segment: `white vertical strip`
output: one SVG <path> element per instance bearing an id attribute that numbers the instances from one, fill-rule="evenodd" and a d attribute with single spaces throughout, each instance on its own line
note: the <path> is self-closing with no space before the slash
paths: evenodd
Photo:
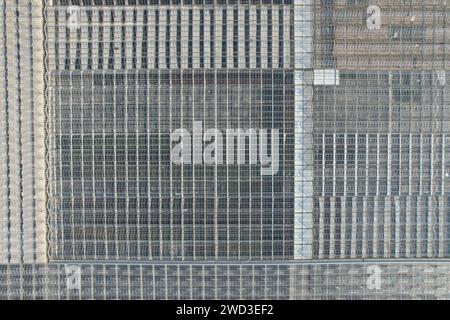
<path id="1" fill-rule="evenodd" d="M 357 197 L 353 197 L 352 206 L 352 222 L 351 241 L 351 258 L 356 258 L 357 237 Z"/>
<path id="2" fill-rule="evenodd" d="M 312 146 L 312 109 L 311 103 L 312 95 L 312 88 L 308 84 L 307 74 L 301 73 L 297 71 L 295 77 L 296 86 L 295 93 L 295 154 L 295 247 L 295 254 L 296 258 L 305 258 L 312 257 L 312 196 L 312 169 L 313 165 Z"/>
<path id="3" fill-rule="evenodd" d="M 434 245 L 437 238 L 435 234 L 435 230 L 437 202 L 436 202 L 434 181 L 435 177 L 435 171 L 434 173 L 435 168 L 434 164 L 435 158 L 435 138 L 434 134 L 431 134 L 431 139 L 430 162 L 430 175 L 431 173 L 430 182 L 429 199 L 428 204 L 429 208 L 428 213 L 428 243 L 427 250 L 429 258 L 432 258 L 434 254 Z"/>
<path id="4" fill-rule="evenodd" d="M 324 231 L 325 227 L 324 222 L 325 208 L 324 204 L 325 202 L 325 198 L 320 196 L 319 201 L 319 232 L 319 244 L 318 242 L 319 248 L 319 259 L 323 259 L 324 255 Z"/>
<path id="5" fill-rule="evenodd" d="M 388 258 L 390 255 L 390 250 L 391 230 L 391 198 L 392 197 L 388 196 L 385 198 L 384 211 L 384 258 Z"/>
<path id="6" fill-rule="evenodd" d="M 189 30 L 189 13 L 187 9 L 183 8 L 181 10 L 181 61 L 181 65 L 182 69 L 186 69 L 188 66 L 188 44 L 186 40 L 187 38 L 188 40 Z"/>
<path id="7" fill-rule="evenodd" d="M 8 69 L 7 73 L 8 83 L 8 95 L 9 133 L 9 144 L 8 148 L 9 160 L 9 176 L 10 182 L 9 188 L 10 196 L 9 200 L 10 210 L 10 233 L 11 263 L 20 263 L 21 253 L 21 232 L 20 228 L 21 224 L 21 201 L 20 196 L 22 192 L 20 188 L 20 165 L 21 161 L 20 154 L 20 148 L 21 134 L 19 125 L 21 118 L 19 111 L 21 104 L 19 104 L 19 76 L 20 78 L 19 69 L 17 58 L 17 42 L 16 29 L 17 27 L 15 15 L 7 15 L 6 20 L 6 30 L 8 37 L 7 47 L 8 57 Z M 15 10 L 15 5 L 11 5 L 11 10 Z"/>
<path id="8" fill-rule="evenodd" d="M 233 7 L 228 7 L 227 10 L 227 32 L 226 36 L 227 48 L 227 68 L 230 69 L 234 67 L 233 48 L 233 44 L 234 22 L 234 12 Z"/>
<path id="9" fill-rule="evenodd" d="M 411 206 L 412 198 L 411 196 L 407 196 L 406 199 L 406 247 L 405 251 L 406 253 L 406 257 L 410 258 L 412 257 L 411 250 L 411 242 L 412 238 L 411 233 L 412 226 L 411 211 L 412 210 Z"/>
<path id="10" fill-rule="evenodd" d="M 424 151 L 423 136 L 424 135 L 420 134 L 420 153 L 419 172 L 419 186 L 420 196 L 424 196 L 423 176 L 423 174 L 424 168 L 423 170 L 424 164 Z"/>
<path id="11" fill-rule="evenodd" d="M 35 1 L 24 0 L 20 0 L 17 7 L 14 2 L 6 3 L 6 17 L 0 27 L 0 41 L 6 43 L 5 52 L 0 58 L 0 71 L 4 74 L 0 81 L 0 96 L 3 106 L 0 111 L 0 164 L 0 263 L 30 263 L 46 261 L 46 241 L 45 180 L 43 120 L 43 32 L 42 3 Z M 17 21 L 14 13 L 16 8 L 19 15 Z M 12 249 L 8 258 L 8 247 Z"/>
<path id="12" fill-rule="evenodd" d="M 34 84 L 32 58 L 32 53 L 33 31 L 32 19 L 25 18 L 32 13 L 28 8 L 23 7 L 21 13 L 21 22 L 23 23 L 21 35 L 21 73 L 22 80 L 20 85 L 22 106 L 22 158 L 23 212 L 23 256 L 24 262 L 34 263 L 34 246 L 35 242 L 34 227 L 35 212 L 34 207 L 34 201 L 35 197 L 34 193 L 35 187 L 33 162 L 34 164 L 34 139 L 32 130 L 34 118 L 34 97 L 32 88 Z M 41 80 L 37 85 L 42 82 Z"/>
<path id="13" fill-rule="evenodd" d="M 359 160 L 358 162 L 359 156 L 359 136 L 357 133 L 355 136 L 355 164 L 354 173 L 355 177 L 354 186 L 355 194 L 352 198 L 351 217 L 352 215 L 351 224 L 351 239 L 350 252 L 351 258 L 356 258 L 356 246 L 357 216 L 356 211 L 358 190 L 358 174 Z"/>
<path id="14" fill-rule="evenodd" d="M 333 241 L 332 237 L 334 237 L 335 223 L 333 210 L 333 205 L 334 200 L 333 199 L 336 195 L 336 190 L 337 164 L 337 135 L 333 135 L 333 174 L 332 172 L 333 180 L 333 184 L 332 189 L 333 197 L 330 198 L 330 223 L 329 227 L 330 237 L 330 255 L 331 253 L 331 245 Z"/>
<path id="15" fill-rule="evenodd" d="M 64 64 L 64 55 L 58 54 L 60 55 L 56 55 L 57 51 L 62 52 L 60 51 L 65 49 L 64 48 L 62 44 L 62 41 L 65 37 L 65 30 L 64 23 L 60 23 L 65 20 L 65 12 L 56 8 L 53 11 L 53 17 L 56 21 L 56 17 L 58 17 L 59 24 L 53 24 L 54 28 L 54 35 L 53 33 L 54 41 L 52 45 L 52 46 L 54 50 L 54 54 L 53 58 L 55 59 L 49 59 L 55 61 L 55 66 L 56 68 L 56 63 L 58 63 L 60 67 L 65 65 Z M 50 28 L 49 30 L 50 34 L 52 32 Z M 55 40 L 57 39 L 58 41 Z"/>
<path id="16" fill-rule="evenodd" d="M 409 157 L 408 161 L 409 171 L 409 180 L 408 178 L 409 184 L 407 201 L 406 216 L 406 256 L 411 257 L 415 255 L 411 252 L 412 232 L 412 210 L 411 205 L 413 193 L 412 192 L 413 171 L 412 169 L 413 165 L 413 161 L 412 156 L 413 152 L 412 135 L 411 133 L 409 136 Z"/>
<path id="17" fill-rule="evenodd" d="M 424 135 L 420 134 L 420 150 L 419 173 L 419 188 L 421 201 L 420 210 L 420 214 L 418 214 L 418 221 L 420 218 L 420 222 L 418 222 L 418 239 L 420 245 L 418 245 L 418 257 L 425 257 L 427 248 L 425 247 L 426 243 L 426 239 L 424 233 L 426 226 L 427 221 L 425 221 L 425 200 L 426 194 L 424 195 L 423 175 L 424 165 L 424 151 L 423 136 Z"/>
<path id="18" fill-rule="evenodd" d="M 272 9 L 272 67 L 275 68 L 279 68 L 279 15 L 279 7 L 277 6 L 273 6 Z"/>
<path id="19" fill-rule="evenodd" d="M 249 10 L 250 14 L 250 68 L 256 68 L 256 19 L 257 21 L 256 14 L 256 6 L 251 6 Z"/>
<path id="20" fill-rule="evenodd" d="M 292 60 L 291 53 L 291 44 L 292 42 L 290 40 L 292 35 L 291 32 L 290 27 L 291 23 L 289 22 L 291 18 L 291 11 L 289 8 L 285 8 L 284 11 L 284 40 L 285 38 L 284 45 L 284 63 L 286 68 L 290 68 L 294 67 Z M 310 24 L 303 25 L 303 28 L 308 28 L 308 25 L 310 30 L 309 34 L 312 36 L 312 20 Z M 308 0 L 309 4 L 312 4 L 312 0 Z M 310 17 L 312 19 L 312 13 Z"/>
<path id="21" fill-rule="evenodd" d="M 296 64 L 295 67 L 295 123 L 295 214 L 294 237 L 294 259 L 308 259 L 312 258 L 313 225 L 313 172 L 314 160 L 312 146 L 313 146 L 312 123 L 312 74 L 301 69 L 311 69 L 312 54 L 311 50 L 312 44 L 312 33 L 304 30 L 311 30 L 312 16 L 311 10 L 312 0 L 295 0 L 294 5 L 295 55 Z M 267 34 L 266 30 L 262 29 L 262 34 Z M 266 17 L 262 17 L 262 21 L 266 21 Z M 262 53 L 267 52 L 262 49 Z"/>
<path id="22" fill-rule="evenodd" d="M 7 157 L 6 130 L 6 121 L 7 123 L 6 114 L 0 110 L 0 133 L 1 137 L 0 146 L 0 160 L 2 164 L 0 170 L 0 203 L 4 204 L 0 208 L 0 262 L 4 263 L 8 262 L 8 220 L 9 209 L 7 204 L 8 202 L 8 194 L 6 189 L 8 185 L 8 181 L 7 168 L 8 164 Z M 0 90 L 0 97 L 2 100 L 2 108 L 6 102 L 4 99 L 4 94 L 3 90 Z M 0 63 L 2 63 L 1 58 Z"/>
<path id="23" fill-rule="evenodd" d="M 148 68 L 151 69 L 155 68 L 155 51 L 154 49 L 156 45 L 155 21 L 155 7 L 149 7 L 148 10 L 148 24 L 147 22 L 148 30 L 147 36 L 148 38 L 147 50 L 148 62 Z"/>
<path id="24" fill-rule="evenodd" d="M 34 226 L 34 189 L 35 191 L 33 161 L 34 163 L 34 139 L 32 130 L 34 118 L 34 98 L 32 90 L 34 84 L 32 76 L 33 72 L 32 50 L 34 49 L 32 45 L 33 39 L 33 29 L 34 25 L 31 18 L 33 9 L 28 7 L 28 0 L 20 0 L 20 6 L 19 31 L 20 35 L 21 77 L 22 77 L 20 87 L 22 106 L 22 148 L 21 152 L 22 156 L 22 176 L 23 204 L 23 256 L 24 262 L 34 263 L 34 247 L 35 243 Z M 39 43 L 35 49 L 39 51 Z"/>
<path id="25" fill-rule="evenodd" d="M 402 211 L 401 201 L 402 201 L 400 196 L 399 196 L 394 197 L 395 219 L 395 257 L 398 258 L 400 257 L 400 237 L 401 209 Z M 399 192 L 401 196 L 402 193 L 402 184 L 401 186 L 403 176 L 402 173 L 403 166 L 402 162 L 403 158 L 403 154 L 402 135 L 400 135 L 398 140 L 399 156 L 397 161 L 399 161 L 398 182 L 399 180 Z"/>
<path id="26" fill-rule="evenodd" d="M 261 7 L 261 67 L 264 69 L 268 67 L 267 61 L 268 57 L 268 8 L 266 5 L 265 7 Z"/>
<path id="27" fill-rule="evenodd" d="M 77 47 L 77 38 L 78 40 L 77 30 L 72 30 L 70 31 L 69 32 L 69 37 L 67 40 L 69 41 L 70 49 L 70 54 L 68 58 L 70 59 L 70 67 L 69 65 L 70 70 L 74 70 L 75 68 L 76 57 Z"/>
<path id="28" fill-rule="evenodd" d="M 340 258 L 343 259 L 345 258 L 346 242 L 346 223 L 347 207 L 347 203 L 346 198 L 349 195 L 346 195 L 346 197 L 342 197 L 341 200 L 341 243 L 340 245 L 341 249 Z"/>
<path id="29" fill-rule="evenodd" d="M 192 23 L 193 31 L 192 46 L 193 50 L 192 55 L 192 65 L 194 69 L 198 69 L 200 66 L 200 48 L 199 44 L 200 38 L 200 13 L 198 8 L 194 8 L 192 9 L 193 13 L 193 25 Z"/>
<path id="30" fill-rule="evenodd" d="M 205 8 L 204 11 L 204 64 L 205 68 L 212 68 L 211 63 L 210 65 L 211 59 L 211 54 L 212 50 L 211 45 L 211 34 L 210 30 L 211 26 L 211 20 L 210 8 Z"/>
<path id="31" fill-rule="evenodd" d="M 368 200 L 367 195 L 363 199 L 363 218 L 362 235 L 362 244 L 363 242 L 362 249 L 362 257 L 363 259 L 369 257 L 367 256 L 368 246 L 368 219 Z M 366 191 L 366 195 L 369 194 Z"/>
<path id="32" fill-rule="evenodd" d="M 422 242 L 423 236 L 422 228 L 423 214 L 423 205 L 422 196 L 419 196 L 417 202 L 417 254 L 417 258 L 421 258 L 422 256 L 422 246 L 423 240 Z"/>
<path id="33" fill-rule="evenodd" d="M 439 230 L 439 256 L 442 257 L 445 255 L 444 249 L 445 250 L 447 240 L 445 232 L 446 226 L 447 224 L 444 222 L 446 218 L 446 212 L 445 210 L 447 201 L 445 196 L 444 198 L 445 191 L 446 175 L 447 175 L 446 168 L 446 159 L 447 147 L 446 149 L 447 142 L 447 138 L 443 133 L 442 138 L 442 153 L 441 158 L 442 162 L 441 166 L 441 176 L 442 180 L 441 184 L 439 210 L 439 223 L 440 221 Z"/>
<path id="34" fill-rule="evenodd" d="M 391 182 L 392 178 L 392 125 L 391 121 L 392 117 L 392 110 L 393 88 L 393 79 L 392 73 L 389 73 L 388 79 L 389 87 L 389 118 L 388 141 L 388 154 L 387 175 L 388 179 L 387 184 L 387 195 L 385 203 L 384 231 L 384 241 L 385 239 L 384 248 L 384 257 L 387 258 L 390 256 L 391 224 L 391 213 L 392 209 L 391 202 L 392 200 L 390 196 L 392 192 Z"/>
<path id="35" fill-rule="evenodd" d="M 395 218 L 395 257 L 398 258 L 400 257 L 400 227 L 401 207 L 401 197 L 397 196 L 395 197 L 394 198 Z"/>
<path id="36" fill-rule="evenodd" d="M 379 241 L 381 237 L 378 232 L 379 228 L 379 208 L 380 186 L 380 134 L 378 134 L 377 137 L 377 153 L 376 158 L 377 156 L 376 167 L 377 165 L 376 172 L 376 178 L 377 182 L 376 191 L 376 196 L 374 199 L 374 214 L 373 237 L 373 257 L 378 257 L 378 247 Z"/>
<path id="37" fill-rule="evenodd" d="M 126 13 L 126 47 L 125 51 L 126 61 L 126 68 L 128 69 L 132 69 L 132 44 L 133 24 L 134 26 L 133 19 L 133 10 L 127 10 Z M 154 29 L 153 29 L 148 33 L 151 35 L 155 34 Z M 152 19 L 153 17 L 152 21 L 155 21 L 155 17 L 153 14 Z M 154 10 L 153 13 L 154 15 Z"/>
<path id="38" fill-rule="evenodd" d="M 165 55 L 166 49 L 166 36 L 167 12 L 168 11 L 164 10 L 164 7 L 160 7 L 159 14 L 159 68 L 162 69 L 166 69 L 166 53 Z M 186 38 L 182 38 L 187 40 L 187 35 L 186 33 Z"/>
<path id="39" fill-rule="evenodd" d="M 9 216 L 8 195 L 8 168 L 9 164 L 8 159 L 8 133 L 7 124 L 8 126 L 7 109 L 8 87 L 6 87 L 5 79 L 7 79 L 7 73 L 8 62 L 7 58 L 8 50 L 4 54 L 0 55 L 0 71 L 2 76 L 0 78 L 0 102 L 1 106 L 0 109 L 0 203 L 2 204 L 0 207 L 0 263 L 8 263 L 8 225 L 9 221 L 8 214 Z M 7 35 L 3 22 L 0 25 L 0 42 L 3 43 L 8 40 L 8 33 Z M 3 2 L 0 6 L 3 11 Z"/>
<path id="40" fill-rule="evenodd" d="M 171 10 L 170 25 L 170 67 L 173 68 L 177 68 L 177 16 L 177 10 Z"/>
<path id="41" fill-rule="evenodd" d="M 110 10 L 102 10 L 103 12 L 103 17 L 104 21 L 103 26 L 103 69 L 106 70 L 108 69 L 109 56 L 110 46 L 110 39 L 111 32 L 110 28 L 111 22 L 111 14 Z M 71 54 L 73 58 L 75 55 L 75 50 L 77 49 L 71 49 Z M 73 37 L 75 38 L 71 40 L 74 41 L 77 33 L 73 33 Z"/>
<path id="42" fill-rule="evenodd" d="M 92 31 L 92 66 L 93 70 L 98 68 L 99 36 L 99 14 L 98 10 L 92 10 L 92 20 L 93 24 Z M 62 64 L 60 62 L 60 68 L 64 66 L 63 61 Z M 62 55 L 61 49 L 65 50 L 64 49 L 60 47 L 60 55 Z"/>
<path id="43" fill-rule="evenodd" d="M 336 194 L 336 176 L 337 152 L 337 135 L 335 134 L 333 134 L 333 162 L 332 175 L 333 179 L 332 186 L 332 193 L 334 197 Z"/>
<path id="44" fill-rule="evenodd" d="M 215 68 L 219 68 L 218 69 L 222 68 L 222 39 L 224 38 L 223 31 L 222 23 L 223 17 L 222 8 L 218 6 L 216 11 L 215 9 L 215 36 L 214 34 L 215 40 Z"/>
<path id="45" fill-rule="evenodd" d="M 344 136 L 344 197 L 341 197 L 341 242 L 340 246 L 341 254 L 341 258 L 345 258 L 345 246 L 346 224 L 346 199 L 348 196 L 348 137 L 346 133 Z"/>
<path id="46" fill-rule="evenodd" d="M 136 46 L 136 63 L 138 69 L 142 66 L 142 58 L 143 38 L 143 21 L 144 19 L 143 14 L 143 10 L 137 10 L 137 21 L 136 25 L 137 29 Z"/>
<path id="47" fill-rule="evenodd" d="M 427 211 L 428 211 L 427 232 L 427 257 L 432 259 L 433 255 L 433 248 L 435 236 L 434 235 L 435 213 L 436 215 L 436 204 L 435 197 L 430 195 L 429 197 L 428 195 L 428 206 Z"/>
<path id="48" fill-rule="evenodd" d="M 378 254 L 379 248 L 378 250 L 379 241 L 381 238 L 378 232 L 379 228 L 379 200 L 380 197 L 377 195 L 374 199 L 374 213 L 373 234 L 373 258 L 378 258 Z"/>
<path id="49" fill-rule="evenodd" d="M 444 245 L 446 241 L 445 234 L 445 229 L 446 223 L 444 222 L 445 220 L 445 197 L 441 196 L 439 196 L 439 245 L 439 257 L 441 258 L 445 256 L 445 251 L 444 253 L 445 247 Z"/>
<path id="50" fill-rule="evenodd" d="M 122 10 L 117 10 L 115 14 L 114 36 L 114 42 L 113 46 L 114 54 L 114 69 L 121 69 L 121 49 L 122 27 Z M 83 37 L 83 33 L 81 36 Z"/>
<path id="51" fill-rule="evenodd" d="M 238 14 L 238 63 L 238 67 L 242 69 L 245 69 L 245 38 L 245 11 L 243 7 L 239 7 Z"/>
<path id="52" fill-rule="evenodd" d="M 336 220 L 336 199 L 334 196 L 330 198 L 330 227 L 329 225 L 330 231 L 330 239 L 329 258 L 334 260 L 335 256 L 335 240 Z"/>
<path id="53" fill-rule="evenodd" d="M 82 23 L 81 28 L 81 38 L 80 36 L 81 44 L 81 67 L 82 69 L 87 67 L 88 61 L 88 41 L 89 43 L 88 36 L 88 25 L 87 10 L 81 10 L 81 19 Z M 53 47 L 52 42 L 53 41 L 48 41 L 47 44 L 48 42 L 47 50 L 52 47 Z M 53 70 L 52 66 L 50 69 Z M 54 60 L 50 58 L 49 60 Z"/>
<path id="54" fill-rule="evenodd" d="M 55 15 L 54 8 L 50 7 L 48 7 L 46 12 L 48 24 L 47 25 L 47 43 L 49 44 L 46 49 L 47 49 L 48 61 L 48 66 L 50 70 L 55 70 L 55 44 L 54 46 L 55 40 L 55 31 L 56 27 L 54 23 L 51 22 L 55 21 Z M 87 33 L 87 28 L 86 30 L 86 35 Z M 2 40 L 3 36 L 1 39 L 0 40 Z M 86 20 L 87 22 L 87 17 Z"/>

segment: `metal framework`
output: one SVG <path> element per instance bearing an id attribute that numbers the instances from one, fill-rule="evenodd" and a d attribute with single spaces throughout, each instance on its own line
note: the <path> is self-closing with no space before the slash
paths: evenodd
<path id="1" fill-rule="evenodd" d="M 4 0 L 0 2 L 0 44 L 4 54 L 0 56 L 0 150 L 0 299 L 284 299 L 449 298 L 448 278 L 450 251 L 450 151 L 446 144 L 449 139 L 449 4 L 447 0 L 45 0 Z M 231 129 L 279 131 L 279 170 L 273 175 L 263 175 L 259 164 L 178 165 L 171 160 L 171 133 L 180 128 L 192 133 L 200 120 L 204 130 L 214 128 L 223 132 Z M 245 159 L 258 155 L 249 136 L 244 138 Z M 72 270 L 79 271 L 80 283 L 74 290 Z"/>

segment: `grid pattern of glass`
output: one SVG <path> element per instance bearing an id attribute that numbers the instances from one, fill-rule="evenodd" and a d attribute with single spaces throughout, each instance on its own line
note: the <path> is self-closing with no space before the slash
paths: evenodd
<path id="1" fill-rule="evenodd" d="M 315 261 L 304 263 L 268 263 L 226 264 L 222 263 L 208 264 L 166 264 L 124 264 L 106 263 L 72 265 L 51 263 L 44 265 L 0 265 L 0 299 L 12 299 L 51 300 L 58 299 L 85 300 L 148 299 L 152 300 L 195 299 L 238 300 L 315 299 L 313 300 L 340 299 L 350 300 L 355 299 L 449 299 L 450 268 L 448 263 L 434 260 L 412 261 L 360 261 L 354 260 L 333 262 Z M 72 268 L 78 268 L 79 273 L 71 273 Z M 378 272 L 379 278 L 373 281 L 374 276 Z M 68 282 L 76 285 L 72 287 L 67 285 Z M 71 279 L 75 274 L 77 279 Z"/>
<path id="2" fill-rule="evenodd" d="M 291 41 L 289 28 L 284 32 L 292 12 L 292 6 L 277 5 L 252 6 L 254 5 L 214 6 L 215 14 L 239 18 L 240 13 L 248 13 L 247 30 L 234 20 L 222 25 L 223 33 L 231 36 L 218 41 L 219 48 L 225 48 L 214 70 L 207 64 L 200 68 L 197 61 L 214 59 L 197 50 L 206 40 L 197 33 L 209 28 L 202 19 L 190 19 L 189 11 L 197 12 L 214 7 L 178 6 L 166 7 L 171 14 L 182 11 L 181 24 L 169 24 L 174 28 L 195 35 L 182 43 L 181 54 L 188 46 L 188 56 L 197 62 L 185 65 L 185 56 L 180 56 L 181 65 L 176 62 L 165 65 L 158 56 L 146 57 L 147 37 L 154 37 L 154 17 L 146 19 L 157 12 L 167 12 L 160 6 L 129 6 L 117 7 L 81 6 L 81 17 L 95 16 L 92 28 L 72 30 L 66 26 L 70 19 L 65 6 L 50 6 L 47 11 L 47 36 L 49 51 L 49 135 L 50 173 L 49 186 L 50 260 L 284 260 L 293 258 L 294 198 L 294 89 L 293 70 L 276 68 L 240 47 L 253 31 L 264 35 L 264 41 L 258 35 L 256 49 L 265 59 L 270 57 L 267 50 Z M 192 133 L 197 122 L 201 122 L 203 130 L 214 128 L 224 133 L 229 129 L 279 131 L 279 169 L 274 175 L 263 175 L 259 163 L 176 165 L 171 160 L 171 133 L 180 128 Z M 244 151 L 247 161 L 259 151 L 246 141 Z M 121 57 L 112 55 L 116 48 L 130 48 L 137 48 Z M 109 52 L 111 68 L 102 67 L 107 60 L 96 54 L 102 50 Z M 248 65 L 241 65 L 234 53 L 246 53 Z M 287 18 L 268 25 L 274 11 Z M 96 18 L 111 16 L 106 28 Z M 120 20 L 131 16 L 143 16 L 144 20 Z M 114 29 L 119 29 L 126 38 L 115 38 Z M 161 50 L 168 57 L 172 57 L 169 47 Z M 158 24 L 160 34 L 171 31 Z M 280 36 L 279 42 L 272 33 L 275 28 Z M 96 38 L 80 39 L 91 33 Z M 160 60 L 161 64 L 143 62 Z M 154 41 L 149 46 L 158 48 Z M 269 151 L 273 143 L 269 138 Z M 277 63 L 284 60 L 277 56 Z"/>
<path id="3" fill-rule="evenodd" d="M 0 1 L 0 45 L 2 49 L 0 56 L 0 263 L 46 263 L 46 221 L 45 198 L 45 145 L 44 84 L 42 2 L 33 0 L 16 0 L 12 1 Z"/>
<path id="4" fill-rule="evenodd" d="M 12 0 L 0 0 L 0 41 L 5 51 L 0 58 L 0 219 L 0 299 L 450 299 L 450 148 L 449 116 L 450 94 L 449 5 L 447 0 Z M 171 157 L 171 133 L 180 128 L 194 135 L 199 122 L 202 132 L 213 128 L 224 133 L 229 129 L 279 131 L 279 170 L 272 175 L 262 175 L 260 164 L 176 164 Z M 250 138 L 244 144 L 245 161 L 256 155 Z M 45 221 L 46 200 L 49 231 Z M 48 123 L 44 127 L 44 104 Z M 199 141 L 202 152 L 207 142 Z M 224 150 L 224 160 L 231 150 Z"/>
<path id="5" fill-rule="evenodd" d="M 47 18 L 49 66 L 51 70 L 166 69 L 252 69 L 293 68 L 293 30 L 292 25 L 293 15 L 292 6 L 275 2 L 262 5 L 236 4 L 232 5 L 223 4 L 147 5 L 147 1 L 141 1 L 140 4 L 124 6 L 101 6 L 101 1 L 96 4 L 72 7 L 81 1 L 71 1 L 72 6 L 63 5 L 61 0 L 61 5 L 55 4 L 46 10 Z"/>
<path id="6" fill-rule="evenodd" d="M 316 1 L 315 11 L 314 68 L 323 70 L 320 74 L 326 79 L 314 78 L 314 243 L 313 256 L 317 258 L 374 258 L 449 257 L 449 152 L 447 143 L 450 125 L 447 108 L 450 103 L 449 82 L 448 3 L 444 1 L 330 1 Z"/>

